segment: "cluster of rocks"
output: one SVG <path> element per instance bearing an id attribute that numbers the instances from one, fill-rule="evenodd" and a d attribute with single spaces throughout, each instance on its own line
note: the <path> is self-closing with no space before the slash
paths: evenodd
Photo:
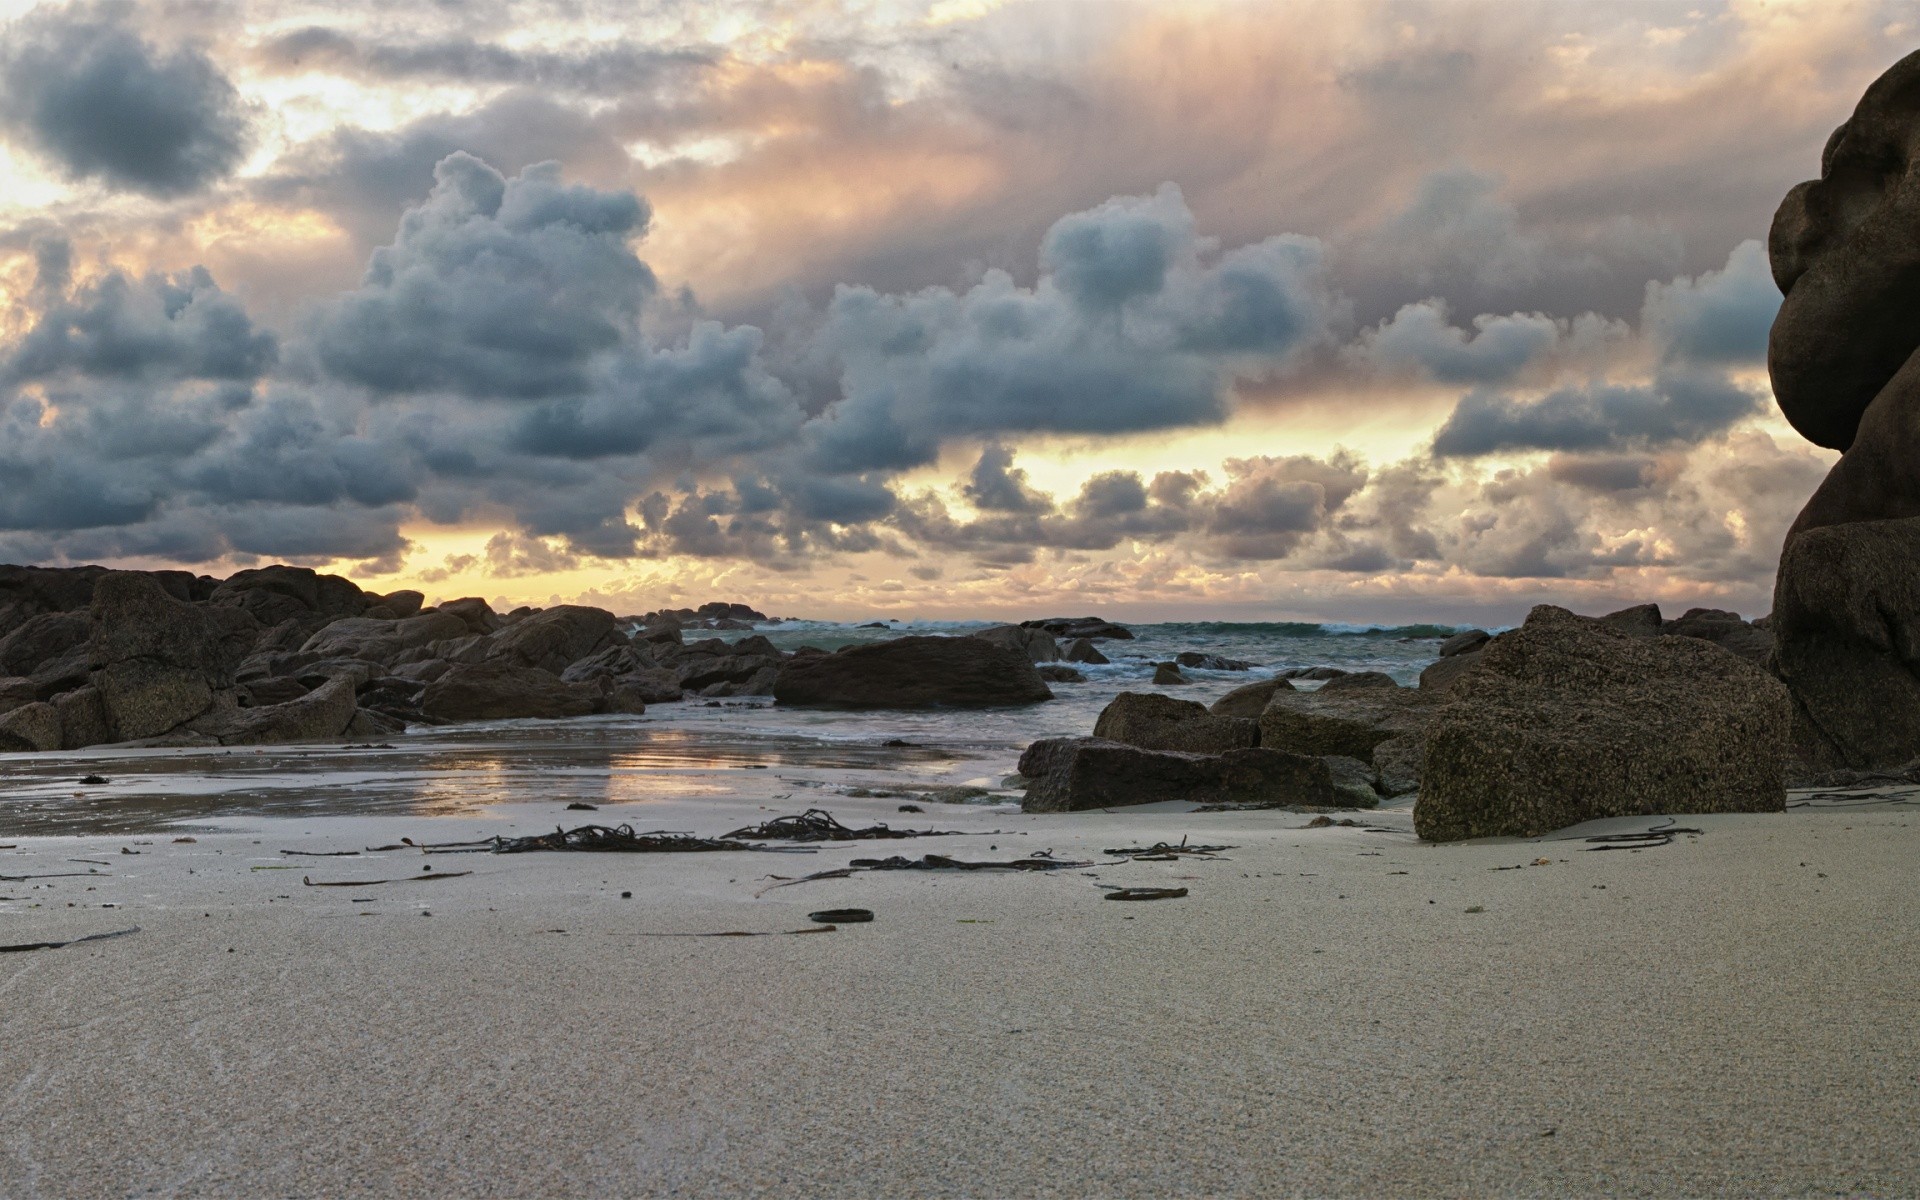
<path id="1" fill-rule="evenodd" d="M 240 572 L 223 581 L 179 571 L 119 572 L 98 568 L 0 567 L 0 750 L 74 749 L 104 743 L 232 745 L 383 736 L 409 723 L 643 711 L 647 704 L 705 695 L 770 694 L 785 655 L 764 639 L 686 641 L 671 617 L 629 637 L 609 611 L 579 605 L 498 613 L 477 597 L 425 608 L 420 592 L 369 593 L 341 577 L 278 565 Z"/>
<path id="2" fill-rule="evenodd" d="M 783 618 L 771 618 L 746 604 L 716 601 L 703 604 L 696 608 L 660 609 L 640 615 L 616 618 L 621 625 L 658 629 L 671 625 L 684 629 L 695 628 L 713 630 L 748 630 L 762 624 L 779 623 Z"/>
<path id="3" fill-rule="evenodd" d="M 1030 746 L 1019 769 L 1029 780 L 1025 806 L 1035 811 L 1061 811 L 1173 800 L 1274 805 L 1371 807 L 1384 798 L 1416 794 L 1415 828 L 1433 841 L 1496 835 L 1532 836 L 1595 817 L 1665 812 L 1776 811 L 1783 807 L 1789 708 L 1786 690 L 1764 667 L 1766 630 L 1730 614 L 1697 609 L 1672 622 L 1647 604 L 1595 619 L 1541 605 L 1520 628 L 1496 635 L 1474 630 L 1449 639 L 1417 687 L 1402 687 L 1387 673 L 1316 668 L 1292 676 L 1325 680 L 1315 691 L 1298 691 L 1286 673 L 1236 689 L 1209 706 L 1158 694 L 1123 693 L 1101 714 L 1091 737 L 1049 739 Z"/>

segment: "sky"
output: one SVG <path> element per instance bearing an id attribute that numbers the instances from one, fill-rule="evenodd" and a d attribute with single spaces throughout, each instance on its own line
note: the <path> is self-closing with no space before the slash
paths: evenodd
<path id="1" fill-rule="evenodd" d="M 1781 535 L 1835 457 L 1797 438 L 1772 406 L 1763 353 L 1778 297 L 1763 250 L 1772 213 L 1873 78 L 1920 44 L 1920 2 L 1540 3 L 706 0 L 388 3 L 162 0 L 0 8 L 0 562 L 231 570 L 281 560 L 347 574 L 369 588 L 518 603 L 590 602 L 630 613 L 721 598 L 808 617 L 1012 617 L 1514 623 L 1536 602 L 1598 612 L 1643 600 L 1767 612 Z"/>

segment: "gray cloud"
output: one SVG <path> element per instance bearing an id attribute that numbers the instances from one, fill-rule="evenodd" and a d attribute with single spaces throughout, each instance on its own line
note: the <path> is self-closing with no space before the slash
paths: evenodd
<path id="1" fill-rule="evenodd" d="M 128 6 L 104 4 L 40 10 L 8 27 L 0 48 L 0 123 L 11 137 L 50 159 L 71 179 L 96 179 L 114 188 L 165 198 L 193 191 L 228 175 L 240 162 L 249 141 L 247 112 L 231 82 L 206 54 L 189 46 L 163 52 L 130 28 Z"/>
<path id="2" fill-rule="evenodd" d="M 336 28 L 309 26 L 272 37 L 259 48 L 263 63 L 282 72 L 319 71 L 362 78 L 398 81 L 429 79 L 474 83 L 508 83 L 592 93 L 632 94 L 708 69 L 718 61 L 717 52 L 703 48 L 664 49 L 631 43 L 601 44 L 574 52 L 518 48 L 467 37 L 450 37 L 421 41 L 362 38 Z"/>
<path id="3" fill-rule="evenodd" d="M 531 166 L 510 181 L 478 158 L 457 151 L 435 167 L 435 187 L 425 203 L 407 212 L 394 243 L 375 252 L 360 288 L 335 301 L 314 331 L 317 355 L 336 377 L 385 393 L 443 390 L 484 397 L 536 398 L 586 390 L 593 356 L 616 348 L 633 335 L 642 305 L 655 287 L 652 273 L 627 245 L 645 231 L 649 210 L 635 195 L 561 184 L 557 163 Z"/>
<path id="4" fill-rule="evenodd" d="M 1525 400 L 1480 390 L 1463 397 L 1433 439 L 1432 452 L 1442 458 L 1474 457 L 1503 451 L 1548 450 L 1597 451 L 1698 441 L 1760 411 L 1762 401 L 1721 376 L 1695 372 L 1668 371 L 1648 386 L 1602 383 L 1557 389 L 1537 399 Z"/>
<path id="5" fill-rule="evenodd" d="M 1700 363 L 1764 363 L 1768 334 L 1782 299 L 1771 273 L 1764 246 L 1751 239 L 1734 248 L 1724 268 L 1692 278 L 1678 278 L 1668 283 L 1648 282 L 1643 310 L 1642 329 L 1663 344 L 1668 357 Z"/>

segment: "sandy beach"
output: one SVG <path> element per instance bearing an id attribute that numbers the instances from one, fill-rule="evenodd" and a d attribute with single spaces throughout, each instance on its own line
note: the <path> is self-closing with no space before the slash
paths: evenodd
<path id="1" fill-rule="evenodd" d="M 497 806 L 483 817 L 345 816 L 234 819 L 217 832 L 4 838 L 5 943 L 138 929 L 137 934 L 0 957 L 0 1192 L 11 1197 L 239 1195 L 1487 1195 L 1910 1195 L 1920 1183 L 1920 1044 L 1914 1040 L 1920 960 L 1919 811 L 1898 795 L 1884 802 L 1682 820 L 1703 832 L 1637 851 L 1595 852 L 1581 837 L 1658 822 L 1599 823 L 1540 840 L 1420 845 L 1404 808 L 1357 816 L 1365 826 L 1308 828 L 1304 814 L 1141 811 L 1034 816 L 999 807 L 938 805 L 904 816 L 894 800 L 833 799 L 840 819 L 966 831 L 977 836 L 825 847 L 814 853 L 287 856 L 602 820 L 718 834 L 710 804 L 663 801 L 584 814 L 550 803 Z M 932 851 L 975 860 L 1050 852 L 1099 865 L 1047 874 L 866 873 L 765 891 L 769 878 L 836 868 L 855 857 Z M 1184 838 L 1234 846 L 1218 858 L 1112 865 L 1106 849 Z M 870 907 L 876 920 L 806 937 L 699 938 L 656 935 L 810 929 L 811 910 Z M 1185 899 L 1106 903 L 1100 884 L 1188 887 Z M 396 880 L 358 888 L 306 887 L 302 881 Z"/>

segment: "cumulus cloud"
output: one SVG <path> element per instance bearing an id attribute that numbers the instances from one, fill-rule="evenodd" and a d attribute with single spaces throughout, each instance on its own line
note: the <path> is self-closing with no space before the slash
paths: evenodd
<path id="1" fill-rule="evenodd" d="M 700 47 L 668 48 L 630 43 L 596 44 L 573 50 L 512 46 L 472 37 L 451 36 L 416 41 L 363 37 L 339 28 L 310 25 L 275 35 L 258 48 L 262 63 L 279 72 L 319 72 L 388 81 L 446 80 L 464 83 L 510 83 L 593 93 L 639 93 L 664 81 L 713 66 L 720 56 L 714 51 Z"/>
<path id="2" fill-rule="evenodd" d="M 511 179 L 466 152 L 455 152 L 435 167 L 435 186 L 425 203 L 407 211 L 394 242 L 375 252 L 360 287 L 333 303 L 315 331 L 316 352 L 325 368 L 339 378 L 385 393 L 446 390 L 473 396 L 535 398 L 585 390 L 591 359 L 629 339 L 656 281 L 627 243 L 644 232 L 650 211 L 635 195 L 562 184 L 558 164 L 537 164 Z"/>
<path id="3" fill-rule="evenodd" d="M 1006 272 L 992 271 L 964 294 L 938 287 L 904 295 L 883 295 L 869 288 L 839 289 L 818 340 L 839 368 L 842 397 L 808 428 L 812 463 L 824 471 L 898 470 L 931 461 L 943 439 L 1030 431 L 1106 433 L 1217 423 L 1229 412 L 1228 383 L 1238 375 L 1279 371 L 1324 334 L 1334 311 L 1317 242 L 1282 236 L 1217 255 L 1194 233 L 1192 217 L 1177 189 L 1168 184 L 1150 197 L 1123 197 L 1058 221 L 1044 243 L 1039 281 L 1033 288 L 1020 288 Z"/>
<path id="4" fill-rule="evenodd" d="M 1724 268 L 1666 282 L 1649 281 L 1642 316 L 1643 331 L 1662 344 L 1668 357 L 1694 362 L 1758 364 L 1765 361 L 1768 334 L 1783 297 L 1773 280 L 1764 246 L 1757 240 L 1745 240 L 1732 251 Z"/>
<path id="5" fill-rule="evenodd" d="M 231 81 L 205 53 L 188 45 L 163 51 L 131 28 L 131 6 L 103 4 L 39 10 L 7 27 L 0 39 L 0 124 L 8 136 L 46 157 L 70 178 L 97 180 L 116 189 L 165 198 L 193 191 L 230 174 L 241 161 L 249 143 L 248 112 Z"/>
<path id="6" fill-rule="evenodd" d="M 1534 399 L 1521 399 L 1493 392 L 1475 391 L 1462 398 L 1434 437 L 1431 451 L 1441 458 L 1477 457 L 1505 451 L 1566 450 L 1596 451 L 1699 441 L 1761 411 L 1763 400 L 1723 377 L 1704 372 L 1665 372 L 1649 385 L 1602 383 L 1560 388 Z"/>

